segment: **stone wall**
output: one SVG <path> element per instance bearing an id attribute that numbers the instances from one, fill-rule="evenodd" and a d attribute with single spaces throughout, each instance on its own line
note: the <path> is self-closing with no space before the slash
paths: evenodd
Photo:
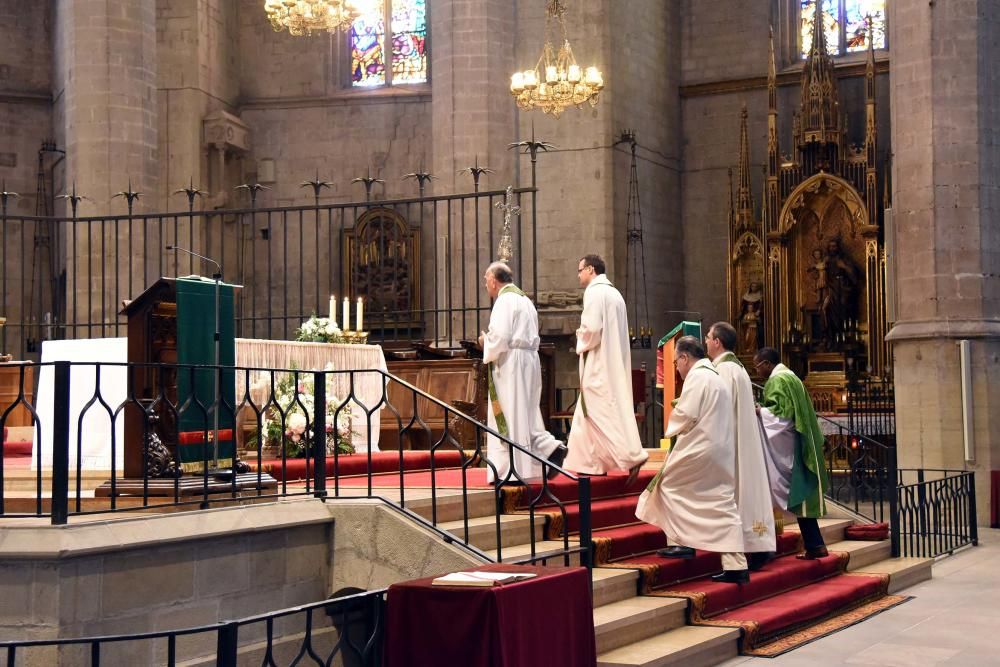
<path id="1" fill-rule="evenodd" d="M 477 562 L 469 553 L 448 544 L 377 500 L 329 501 L 304 499 L 196 512 L 76 523 L 61 527 L 8 525 L 0 549 L 0 635 L 5 640 L 137 633 L 200 626 L 322 600 L 346 588 L 372 590 L 399 581 L 466 567 Z M 165 661 L 166 641 L 112 644 L 102 648 L 102 659 L 112 664 L 152 664 Z M 215 633 L 204 633 L 178 641 L 180 660 L 214 652 Z M 27 664 L 78 664 L 83 655 L 75 648 L 61 652 L 31 652 Z M 263 628 L 255 625 L 240 630 L 241 645 L 260 640 Z M 302 632 L 302 617 L 276 624 L 280 634 Z M 316 617 L 317 627 L 329 624 L 322 613 Z"/>

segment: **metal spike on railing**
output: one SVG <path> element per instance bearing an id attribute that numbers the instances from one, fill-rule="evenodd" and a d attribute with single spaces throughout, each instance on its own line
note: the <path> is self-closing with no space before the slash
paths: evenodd
<path id="1" fill-rule="evenodd" d="M 320 193 L 323 188 L 331 188 L 333 183 L 319 179 L 318 170 L 317 169 L 315 179 L 301 182 L 300 187 L 312 186 L 314 193 L 314 202 L 316 206 L 319 206 L 319 199 Z"/>
<path id="2" fill-rule="evenodd" d="M 142 192 L 133 191 L 132 188 L 131 179 L 129 178 L 127 190 L 119 192 L 113 195 L 111 199 L 122 197 L 126 199 L 128 207 L 128 213 L 131 217 L 133 210 L 133 203 L 142 196 Z"/>
<path id="3" fill-rule="evenodd" d="M 77 194 L 76 187 L 76 183 L 74 180 L 71 192 L 57 196 L 57 198 L 64 199 L 70 202 L 73 219 L 77 217 L 77 208 L 80 201 L 89 200 L 89 197 Z"/>
<path id="4" fill-rule="evenodd" d="M 0 194 L 0 199 L 2 199 L 2 212 L 5 217 L 7 213 L 8 200 L 12 197 L 15 198 L 19 198 L 22 196 L 19 193 L 7 191 L 5 179 L 2 183 Z"/>
<path id="5" fill-rule="evenodd" d="M 243 189 L 247 190 L 251 198 L 251 208 L 255 208 L 257 194 L 262 190 L 270 190 L 270 187 L 255 182 L 251 184 L 242 184 L 235 187 L 234 190 L 238 190 Z"/>
<path id="6" fill-rule="evenodd" d="M 406 174 L 402 177 L 404 180 L 412 178 L 418 181 L 420 197 L 424 197 L 426 183 L 435 178 L 433 174 L 423 171 L 419 171 Z"/>
<path id="7" fill-rule="evenodd" d="M 193 211 L 194 201 L 196 197 L 203 197 L 208 196 L 208 193 L 200 189 L 193 185 L 193 176 L 189 181 L 189 186 L 173 191 L 174 195 L 182 193 L 186 194 L 189 202 L 189 212 Z"/>
<path id="8" fill-rule="evenodd" d="M 475 193 L 479 191 L 480 183 L 480 178 L 483 174 L 496 173 L 492 170 L 485 166 L 480 166 L 478 162 L 478 155 L 476 153 L 474 165 L 461 170 L 457 173 L 468 173 L 473 176 Z"/>
<path id="9" fill-rule="evenodd" d="M 350 183 L 355 183 L 360 182 L 364 184 L 366 191 L 366 200 L 371 201 L 371 192 L 372 186 L 376 183 L 384 183 L 385 181 L 376 177 L 372 177 L 371 172 L 371 168 L 370 165 L 367 169 L 367 176 L 354 178 Z"/>

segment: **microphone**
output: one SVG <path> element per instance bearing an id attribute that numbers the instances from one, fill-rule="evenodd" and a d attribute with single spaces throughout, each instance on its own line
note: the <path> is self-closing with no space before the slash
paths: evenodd
<path id="1" fill-rule="evenodd" d="M 217 269 L 217 276 L 212 276 L 221 279 L 222 275 L 222 269 L 220 264 L 216 261 L 208 257 L 188 249 L 176 245 L 169 244 L 164 247 L 169 251 L 179 251 L 201 259 L 214 265 Z"/>

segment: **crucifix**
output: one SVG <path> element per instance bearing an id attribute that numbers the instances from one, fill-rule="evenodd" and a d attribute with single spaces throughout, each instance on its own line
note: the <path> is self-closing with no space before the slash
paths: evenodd
<path id="1" fill-rule="evenodd" d="M 494 204 L 496 208 L 504 212 L 504 219 L 503 228 L 497 251 L 498 260 L 505 262 L 510 262 L 512 254 L 511 215 L 515 216 L 520 215 L 520 207 L 513 204 L 513 190 L 512 186 L 507 186 L 505 194 L 505 201 Z"/>

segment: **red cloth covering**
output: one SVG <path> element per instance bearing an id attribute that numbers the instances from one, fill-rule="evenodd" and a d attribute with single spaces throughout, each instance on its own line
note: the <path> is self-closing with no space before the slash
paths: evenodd
<path id="1" fill-rule="evenodd" d="M 991 506 L 991 528 L 1000 528 L 1000 471 L 991 471 L 991 494 L 990 498 Z"/>
<path id="2" fill-rule="evenodd" d="M 383 667 L 440 667 L 444 665 L 468 667 L 583 667 L 596 665 L 596 648 L 588 570 L 580 567 L 547 567 L 494 564 L 473 569 L 482 571 L 531 572 L 539 576 L 529 580 L 490 587 L 465 587 L 431 586 L 432 577 L 391 585 L 387 597 L 387 618 Z"/>
<path id="3" fill-rule="evenodd" d="M 879 541 L 888 539 L 889 535 L 889 525 L 885 522 L 881 523 L 856 525 L 849 526 L 845 531 L 845 539 L 851 540 L 870 541 Z"/>

